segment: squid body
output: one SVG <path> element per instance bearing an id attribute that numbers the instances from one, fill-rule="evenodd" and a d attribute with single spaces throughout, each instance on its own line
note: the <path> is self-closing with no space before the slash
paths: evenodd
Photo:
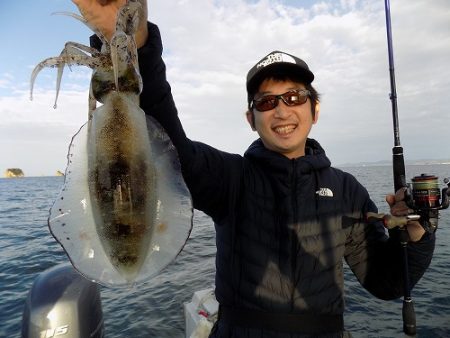
<path id="1" fill-rule="evenodd" d="M 142 84 L 137 61 L 137 51 L 133 35 L 138 24 L 140 4 L 135 0 L 130 0 L 119 10 L 116 26 L 116 32 L 109 42 L 99 32 L 94 30 L 103 43 L 101 51 L 73 42 L 68 42 L 59 56 L 46 59 L 36 66 L 31 77 L 31 94 L 36 76 L 45 67 L 58 67 L 57 99 L 64 65 L 84 65 L 93 69 L 87 122 L 72 139 L 69 147 L 68 160 L 64 184 L 58 197 L 51 208 L 48 220 L 50 231 L 64 249 L 75 268 L 88 279 L 109 286 L 128 286 L 148 280 L 173 261 L 186 243 L 192 228 L 193 209 L 190 195 L 182 177 L 176 150 L 164 130 L 140 109 L 139 100 Z M 69 13 L 64 13 L 87 23 L 81 16 Z"/>

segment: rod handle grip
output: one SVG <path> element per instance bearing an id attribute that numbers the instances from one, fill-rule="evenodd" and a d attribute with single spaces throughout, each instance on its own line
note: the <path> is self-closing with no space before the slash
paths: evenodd
<path id="1" fill-rule="evenodd" d="M 414 305 L 411 299 L 405 299 L 403 302 L 402 314 L 403 318 L 403 329 L 405 334 L 411 336 L 415 336 L 416 334 L 416 320 L 414 308 Z"/>

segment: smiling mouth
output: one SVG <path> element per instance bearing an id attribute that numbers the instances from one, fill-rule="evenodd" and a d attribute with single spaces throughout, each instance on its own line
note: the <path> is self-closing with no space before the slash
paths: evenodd
<path id="1" fill-rule="evenodd" d="M 296 125 L 287 125 L 283 126 L 280 126 L 273 128 L 273 131 L 278 134 L 281 135 L 287 135 L 291 133 L 296 129 Z"/>

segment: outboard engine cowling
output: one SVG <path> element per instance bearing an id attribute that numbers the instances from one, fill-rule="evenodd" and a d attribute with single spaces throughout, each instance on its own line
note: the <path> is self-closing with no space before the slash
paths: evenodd
<path id="1" fill-rule="evenodd" d="M 104 337 L 104 325 L 99 286 L 83 277 L 69 264 L 61 264 L 42 272 L 35 280 L 27 298 L 22 320 L 22 338 L 51 338 L 55 337 L 66 338 L 84 338 L 89 337 L 100 338 Z"/>

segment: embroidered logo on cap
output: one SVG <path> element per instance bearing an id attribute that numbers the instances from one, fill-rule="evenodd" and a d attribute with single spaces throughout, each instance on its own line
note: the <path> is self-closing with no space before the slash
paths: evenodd
<path id="1" fill-rule="evenodd" d="M 258 68 L 265 67 L 271 64 L 275 63 L 284 62 L 296 64 L 296 62 L 294 58 L 289 55 L 279 52 L 275 53 L 273 53 L 268 55 L 265 59 L 258 63 L 256 67 Z"/>
<path id="2" fill-rule="evenodd" d="M 318 192 L 317 190 L 316 193 L 318 195 L 324 197 L 332 197 L 334 196 L 332 190 L 328 188 L 319 188 Z"/>

